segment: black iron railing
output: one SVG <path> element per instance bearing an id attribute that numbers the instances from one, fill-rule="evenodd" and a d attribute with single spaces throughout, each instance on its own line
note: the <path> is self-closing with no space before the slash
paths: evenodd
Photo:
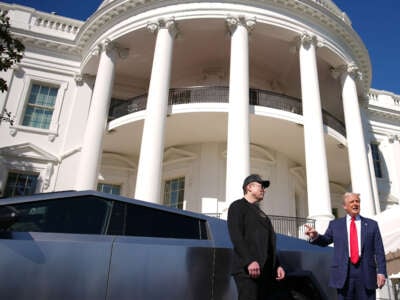
<path id="1" fill-rule="evenodd" d="M 275 232 L 285 235 L 302 239 L 306 239 L 305 230 L 305 226 L 306 224 L 310 226 L 315 227 L 315 221 L 314 219 L 295 217 L 282 216 L 272 215 L 268 215 L 273 225 Z"/>
<path id="2" fill-rule="evenodd" d="M 201 87 L 179 88 L 170 89 L 168 103 L 170 105 L 204 103 L 228 103 L 229 95 L 229 88 L 222 86 L 213 86 L 211 87 Z M 302 115 L 302 104 L 300 99 L 292 97 L 286 95 L 258 89 L 250 89 L 249 96 L 249 104 L 277 109 L 297 114 Z M 109 112 L 109 121 L 134 112 L 146 109 L 147 93 L 128 100 L 124 100 L 112 99 Z M 345 136 L 346 135 L 344 123 L 339 120 L 328 112 L 323 110 L 323 123 Z"/>
<path id="3" fill-rule="evenodd" d="M 306 239 L 305 230 L 305 226 L 306 224 L 310 226 L 315 228 L 315 219 L 296 217 L 283 216 L 271 215 L 267 215 L 270 219 L 276 233 L 282 234 L 288 236 L 295 237 L 301 239 Z M 206 215 L 219 218 L 221 217 L 221 213 L 207 213 Z"/>

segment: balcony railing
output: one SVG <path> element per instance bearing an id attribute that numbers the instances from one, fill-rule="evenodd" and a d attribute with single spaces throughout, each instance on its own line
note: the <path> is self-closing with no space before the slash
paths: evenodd
<path id="1" fill-rule="evenodd" d="M 315 228 L 315 219 L 304 218 L 296 217 L 283 216 L 271 215 L 267 215 L 270 219 L 276 233 L 297 238 L 302 239 L 306 239 L 305 230 L 305 224 Z M 208 216 L 220 218 L 221 214 L 219 213 L 207 213 Z"/>
<path id="2" fill-rule="evenodd" d="M 315 228 L 315 221 L 314 219 L 295 217 L 282 216 L 272 215 L 268 215 L 271 221 L 274 228 L 275 232 L 281 234 L 302 239 L 306 239 L 305 230 L 305 226 L 306 224 L 310 226 Z"/>
<path id="3" fill-rule="evenodd" d="M 200 87 L 180 88 L 170 89 L 168 103 L 170 105 L 204 103 L 228 103 L 229 97 L 229 88 L 221 86 L 214 86 L 212 87 Z M 250 89 L 249 96 L 249 104 L 277 109 L 297 114 L 302 115 L 302 104 L 300 99 L 281 94 L 263 90 L 255 89 Z M 129 100 L 121 100 L 113 99 L 111 103 L 109 115 L 109 121 L 134 112 L 146 109 L 147 97 L 147 93 L 133 98 Z M 344 136 L 346 135 L 345 127 L 343 123 L 328 112 L 323 110 L 323 123 L 334 129 Z"/>

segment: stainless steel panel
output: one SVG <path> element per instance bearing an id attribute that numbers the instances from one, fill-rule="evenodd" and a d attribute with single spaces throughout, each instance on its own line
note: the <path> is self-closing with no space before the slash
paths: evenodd
<path id="1" fill-rule="evenodd" d="M 235 283 L 230 273 L 232 261 L 232 250 L 229 248 L 216 248 L 215 251 L 215 265 L 214 286 L 213 299 L 217 300 L 228 300 L 237 299 L 237 292 Z"/>
<path id="2" fill-rule="evenodd" d="M 18 300 L 69 299 L 84 300 L 105 299 L 106 295 L 107 280 L 109 261 L 111 254 L 112 238 L 103 236 L 39 233 L 17 233 L 12 235 L 12 239 L 4 239 L 4 233 L 0 237 L 0 299 Z"/>
<path id="3" fill-rule="evenodd" d="M 300 278 L 308 277 L 313 284 L 318 290 L 322 297 L 317 299 L 333 300 L 337 299 L 336 290 L 328 287 L 329 279 L 329 272 L 331 260 L 331 251 L 318 251 L 318 248 L 314 248 L 317 246 L 309 246 L 315 249 L 281 250 L 279 254 L 281 265 L 285 267 L 288 279 L 293 278 L 293 280 Z"/>
<path id="4" fill-rule="evenodd" d="M 115 241 L 110 269 L 108 300 L 134 299 L 149 300 L 187 299 L 200 300 L 212 299 L 213 267 L 213 251 L 209 241 L 198 241 L 194 240 L 129 238 L 125 237 Z"/>

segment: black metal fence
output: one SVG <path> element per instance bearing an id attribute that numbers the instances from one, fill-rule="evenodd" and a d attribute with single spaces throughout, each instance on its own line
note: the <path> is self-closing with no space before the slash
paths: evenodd
<path id="1" fill-rule="evenodd" d="M 272 215 L 268 215 L 274 228 L 275 232 L 281 234 L 301 239 L 306 239 L 305 230 L 305 226 L 306 224 L 310 226 L 315 228 L 315 219 L 296 217 L 282 216 Z M 220 218 L 221 214 L 219 213 L 207 213 L 208 216 Z"/>
<path id="2" fill-rule="evenodd" d="M 285 235 L 302 239 L 306 239 L 305 230 L 305 226 L 306 224 L 312 227 L 315 227 L 315 221 L 314 219 L 295 217 L 268 215 L 273 225 L 275 232 Z"/>
<path id="3" fill-rule="evenodd" d="M 168 103 L 170 105 L 201 103 L 228 103 L 229 99 L 229 88 L 224 86 L 210 86 L 208 87 L 200 87 L 178 88 L 170 89 Z M 302 105 L 301 100 L 287 95 L 256 89 L 250 89 L 249 94 L 249 104 L 277 109 L 297 114 L 302 115 Z M 146 109 L 147 97 L 147 93 L 128 100 L 112 99 L 109 111 L 109 121 L 134 112 Z M 328 112 L 323 110 L 323 123 L 345 136 L 346 134 L 344 123 L 339 120 Z"/>

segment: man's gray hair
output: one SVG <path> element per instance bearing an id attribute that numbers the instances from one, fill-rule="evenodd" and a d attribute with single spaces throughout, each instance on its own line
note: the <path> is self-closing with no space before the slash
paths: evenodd
<path id="1" fill-rule="evenodd" d="M 347 193 L 344 193 L 343 198 L 343 203 L 345 203 L 345 201 L 347 198 L 348 197 L 354 195 L 358 196 L 359 197 L 360 197 L 360 193 L 349 192 L 345 192 Z"/>

